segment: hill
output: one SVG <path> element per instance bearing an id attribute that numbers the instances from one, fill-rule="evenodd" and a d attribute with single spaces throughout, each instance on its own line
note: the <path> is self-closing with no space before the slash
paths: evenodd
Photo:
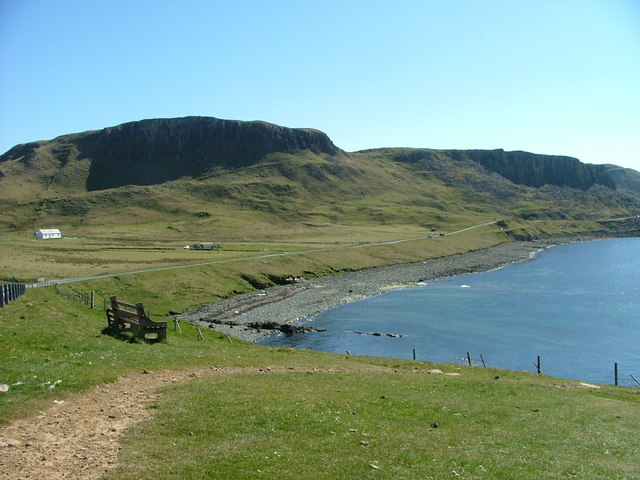
<path id="1" fill-rule="evenodd" d="M 442 257 L 492 246 L 513 239 L 569 233 L 638 232 L 637 172 L 584 165 L 574 159 L 517 152 L 414 149 L 380 149 L 348 153 L 339 149 L 320 131 L 279 127 L 263 123 L 190 118 L 146 121 L 16 146 L 0 158 L 0 247 L 4 279 L 73 278 L 71 283 L 34 289 L 0 310 L 0 443 L 3 471 L 14 477 L 64 474 L 117 479 L 284 478 L 539 478 L 542 471 L 549 478 L 638 478 L 638 444 L 633 442 L 638 416 L 638 390 L 590 385 L 521 372 L 453 365 L 262 347 L 184 322 L 172 323 L 166 343 L 127 342 L 103 332 L 106 322 L 100 305 L 111 295 L 144 303 L 155 319 L 191 308 L 294 279 Z M 33 228 L 61 226 L 65 240 L 33 240 Z M 185 250 L 181 245 L 196 240 L 224 241 L 224 247 L 214 251 Z M 96 296 L 95 310 L 69 299 L 89 297 Z M 110 273 L 87 281 L 78 276 Z M 475 271 L 479 262 L 474 259 L 465 271 Z"/>
<path id="2" fill-rule="evenodd" d="M 523 219 L 558 219 L 589 220 L 630 215 L 640 210 L 640 180 L 629 171 L 622 175 L 615 167 L 583 164 L 574 158 L 497 150 L 378 149 L 347 153 L 334 145 L 325 133 L 311 129 L 293 129 L 262 122 L 243 122 L 205 117 L 143 120 L 95 131 L 65 135 L 49 141 L 40 141 L 16 146 L 0 157 L 1 209 L 0 228 L 12 231 L 27 231 L 46 225 L 72 226 L 75 231 L 103 223 L 121 223 L 178 222 L 194 224 L 203 231 L 211 230 L 210 219 L 271 217 L 282 223 L 331 223 L 336 224 L 371 223 L 450 224 L 470 215 L 509 217 Z"/>

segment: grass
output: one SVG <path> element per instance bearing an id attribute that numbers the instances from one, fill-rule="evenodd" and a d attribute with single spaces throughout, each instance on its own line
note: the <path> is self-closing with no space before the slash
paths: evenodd
<path id="1" fill-rule="evenodd" d="M 0 366 L 0 383 L 13 385 L 9 395 L 0 396 L 0 422 L 32 413 L 41 405 L 59 397 L 79 392 L 100 384 L 111 382 L 130 372 L 145 369 L 177 369 L 198 365 L 222 364 L 232 366 L 262 365 L 265 361 L 277 364 L 283 361 L 277 359 L 285 355 L 235 339 L 232 345 L 226 337 L 202 328 L 206 341 L 201 342 L 194 326 L 182 324 L 183 334 L 170 328 L 167 342 L 150 344 L 142 342 L 132 343 L 120 340 L 103 333 L 106 323 L 106 318 L 102 309 L 92 310 L 83 305 L 56 295 L 52 287 L 32 290 L 0 311 L 0 355 L 3 360 Z M 318 361 L 319 353 L 309 352 L 297 360 L 302 364 Z M 62 380 L 53 388 L 49 387 L 58 380 Z"/>
<path id="2" fill-rule="evenodd" d="M 7 281 L 14 277 L 27 282 L 81 277 L 87 275 L 116 275 L 115 277 L 61 286 L 61 290 L 85 293 L 94 289 L 100 299 L 113 295 L 144 298 L 155 313 L 179 312 L 196 305 L 254 289 L 243 277 L 250 276 L 260 279 L 265 285 L 273 285 L 273 277 L 312 277 L 384 265 L 412 262 L 494 245 L 507 239 L 495 225 L 445 237 L 426 238 L 432 230 L 412 225 L 385 226 L 381 225 L 355 226 L 350 229 L 334 225 L 322 227 L 296 225 L 282 231 L 274 241 L 224 243 L 222 249 L 213 251 L 183 250 L 184 243 L 164 236 L 154 236 L 155 230 L 146 224 L 138 229 L 139 239 L 122 239 L 114 232 L 107 232 L 102 236 L 95 235 L 50 241 L 24 240 L 24 234 L 6 234 L 0 236 L 0 265 Z M 374 246 L 370 244 L 407 239 L 395 244 Z M 162 271 L 158 269 L 189 266 L 193 267 Z M 117 275 L 142 270 L 148 272 L 139 274 Z M 319 228 L 324 232 L 314 237 L 311 233 Z"/>
<path id="3" fill-rule="evenodd" d="M 215 332 L 204 330 L 205 340 L 199 340 L 194 327 L 184 324 L 182 334 L 170 329 L 166 343 L 128 343 L 101 333 L 106 323 L 103 313 L 61 298 L 50 288 L 32 290 L 0 311 L 0 383 L 11 385 L 9 392 L 0 395 L 0 418 L 4 421 L 33 414 L 46 405 L 143 369 L 182 369 L 200 365 L 319 367 L 320 372 L 281 371 L 225 374 L 196 378 L 186 384 L 164 388 L 151 419 L 127 430 L 118 468 L 105 475 L 105 480 L 125 479 L 282 478 L 310 479 L 329 478 L 435 478 L 546 478 L 639 479 L 640 445 L 635 441 L 640 404 L 640 389 L 607 386 L 595 391 L 566 387 L 576 383 L 520 372 L 382 358 L 356 357 L 286 349 L 271 349 L 234 340 L 233 344 Z M 462 375 L 457 377 L 423 373 L 435 367 Z"/>
<path id="4" fill-rule="evenodd" d="M 127 439 L 120 467 L 106 479 L 272 478 L 289 479 L 358 478 L 396 479 L 433 478 L 504 478 L 535 479 L 588 478 L 592 479 L 639 478 L 633 420 L 638 411 L 637 401 L 628 402 L 617 393 L 595 394 L 590 392 L 563 390 L 536 381 L 532 384 L 521 374 L 507 374 L 495 381 L 493 371 L 464 369 L 464 377 L 456 378 L 412 373 L 402 370 L 396 373 L 283 373 L 228 375 L 201 379 L 182 387 L 166 389 L 153 421 L 135 426 Z M 164 460 L 168 452 L 173 452 L 169 467 Z"/>

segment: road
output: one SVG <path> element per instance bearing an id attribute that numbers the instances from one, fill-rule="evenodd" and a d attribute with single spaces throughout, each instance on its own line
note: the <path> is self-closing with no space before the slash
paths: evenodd
<path id="1" fill-rule="evenodd" d="M 104 274 L 93 276 L 71 278 L 27 285 L 28 288 L 34 288 L 59 284 L 73 283 L 136 274 L 182 269 L 206 266 L 226 263 L 248 261 L 267 258 L 286 256 L 303 255 L 312 253 L 333 251 L 342 248 L 362 248 L 397 244 L 407 242 L 427 239 L 433 236 L 448 236 L 491 225 L 498 223 L 495 221 L 485 223 L 476 225 L 452 232 L 441 234 L 434 234 L 423 236 L 389 241 L 337 247 L 331 247 L 305 250 L 294 252 L 284 252 L 258 255 L 247 257 L 235 258 L 182 265 L 169 266 L 137 270 L 125 272 Z"/>

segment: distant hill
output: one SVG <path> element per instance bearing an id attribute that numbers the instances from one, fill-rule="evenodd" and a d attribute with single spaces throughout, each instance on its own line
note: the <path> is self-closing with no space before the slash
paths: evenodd
<path id="1" fill-rule="evenodd" d="M 626 168 L 615 165 L 608 164 L 604 165 L 617 190 L 626 192 L 632 195 L 637 195 L 640 190 L 640 172 L 629 168 Z"/>
<path id="2" fill-rule="evenodd" d="M 128 185 L 156 185 L 186 176 L 197 177 L 214 168 L 242 168 L 253 164 L 272 152 L 293 153 L 304 149 L 317 153 L 336 154 L 338 150 L 324 133 L 315 130 L 286 128 L 264 122 L 245 122 L 203 117 L 187 117 L 172 119 L 155 119 L 128 123 L 101 130 L 62 136 L 48 142 L 36 142 L 16 146 L 0 157 L 0 163 L 13 160 L 26 166 L 38 166 L 47 163 L 62 170 L 77 163 L 86 163 L 86 190 L 92 191 Z"/>
<path id="3" fill-rule="evenodd" d="M 203 117 L 146 120 L 14 146 L 0 158 L 0 205 L 4 212 L 0 224 L 10 228 L 29 228 L 45 220 L 99 222 L 98 213 L 144 208 L 149 219 L 188 216 L 207 209 L 208 204 L 225 205 L 229 212 L 240 210 L 262 211 L 292 221 L 321 217 L 336 222 L 435 222 L 452 215 L 471 215 L 475 212 L 526 219 L 546 218 L 583 219 L 634 214 L 640 210 L 640 173 L 622 167 L 583 164 L 575 158 L 498 150 L 375 149 L 348 153 L 335 146 L 325 133 L 311 129 L 288 128 L 263 122 L 245 122 Z"/>

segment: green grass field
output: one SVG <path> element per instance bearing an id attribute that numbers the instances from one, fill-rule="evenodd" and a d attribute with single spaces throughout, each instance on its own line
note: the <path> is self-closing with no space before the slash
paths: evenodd
<path id="1" fill-rule="evenodd" d="M 106 323 L 102 310 L 92 310 L 56 295 L 51 287 L 33 290 L 0 311 L 0 382 L 11 386 L 8 392 L 0 395 L 0 417 L 3 423 L 34 414 L 50 404 L 141 370 L 182 369 L 205 365 L 273 368 L 274 372 L 236 373 L 196 378 L 187 383 L 163 388 L 151 420 L 134 425 L 126 433 L 118 467 L 103 478 L 112 479 L 294 478 L 299 479 L 342 478 L 469 478 L 537 479 L 542 478 L 640 479 L 640 446 L 636 440 L 640 405 L 640 389 L 611 387 L 582 389 L 574 382 L 519 372 L 381 358 L 356 357 L 286 349 L 272 349 L 228 339 L 214 332 L 204 331 L 205 340 L 200 340 L 194 327 L 183 323 L 181 334 L 170 327 L 167 342 L 154 344 L 126 342 L 101 333 Z M 453 377 L 425 373 L 434 368 L 461 374 Z"/>
<path id="2" fill-rule="evenodd" d="M 109 230 L 88 228 L 80 235 L 47 243 L 25 238 L 26 232 L 5 233 L 0 238 L 2 272 L 30 282 L 108 273 L 115 276 L 60 285 L 57 290 L 63 293 L 96 293 L 96 310 L 59 296 L 54 287 L 34 289 L 0 311 L 0 384 L 9 385 L 8 392 L 0 394 L 0 424 L 31 417 L 58 400 L 74 401 L 75 396 L 143 370 L 182 370 L 203 366 L 264 368 L 263 373 L 243 371 L 195 378 L 184 384 L 163 388 L 150 419 L 126 429 L 117 468 L 105 474 L 104 479 L 195 480 L 205 478 L 261 478 L 516 479 L 543 478 L 640 479 L 640 447 L 635 439 L 640 409 L 640 389 L 605 386 L 599 389 L 578 388 L 578 383 L 520 372 L 382 358 L 370 358 L 261 347 L 206 330 L 201 341 L 194 325 L 184 324 L 178 333 L 167 314 L 256 289 L 247 276 L 268 286 L 278 277 L 303 275 L 310 278 L 383 265 L 411 262 L 483 248 L 508 240 L 505 230 L 495 224 L 445 237 L 426 238 L 432 229 L 419 225 L 305 223 L 285 225 L 273 231 L 266 222 L 250 229 L 246 223 L 224 242 L 221 250 L 202 252 L 181 249 L 190 237 L 162 224 L 141 224 L 132 235 L 130 226 L 120 225 Z M 105 334 L 104 299 L 112 294 L 131 301 L 143 301 L 154 319 L 170 321 L 168 340 L 161 343 L 127 342 Z M 509 220 L 509 231 L 524 235 L 571 233 L 598 227 L 586 222 L 521 222 Z M 461 217 L 437 228 L 448 232 L 492 220 L 482 217 Z M 204 229 L 191 238 L 203 241 L 221 239 Z M 425 372 L 435 368 L 461 376 L 432 375 Z"/>

